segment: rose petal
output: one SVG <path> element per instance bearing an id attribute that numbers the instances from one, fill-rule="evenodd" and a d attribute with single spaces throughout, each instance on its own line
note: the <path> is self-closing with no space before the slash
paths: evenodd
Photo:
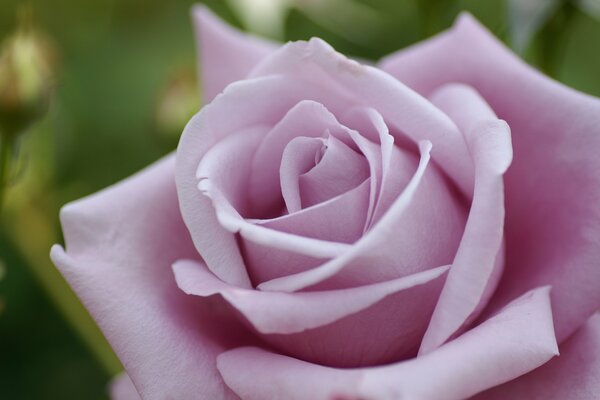
<path id="1" fill-rule="evenodd" d="M 265 138 L 255 153 L 253 162 L 248 195 L 250 204 L 253 211 L 258 217 L 268 216 L 273 217 L 273 210 L 279 211 L 281 202 L 280 183 L 279 177 L 283 154 L 286 147 L 295 137 L 312 137 L 317 138 L 338 134 L 340 139 L 347 135 L 347 128 L 343 127 L 329 110 L 321 104 L 312 100 L 300 99 L 275 125 Z M 261 96 L 260 91 L 256 96 Z"/>
<path id="2" fill-rule="evenodd" d="M 326 141 L 322 138 L 313 138 L 304 136 L 300 136 L 293 139 L 287 144 L 282 154 L 282 158 L 280 168 L 280 181 L 281 191 L 288 213 L 291 214 L 302 210 L 302 201 L 300 191 L 299 179 L 302 174 L 308 171 L 315 166 L 317 157 L 322 151 Z"/>
<path id="3" fill-rule="evenodd" d="M 176 191 L 174 185 L 174 158 L 168 157 L 131 178 L 99 193 L 63 207 L 61 217 L 67 252 L 57 245 L 52 248 L 52 259 L 95 319 L 119 357 L 142 397 L 147 398 L 216 398 L 231 399 L 236 398 L 224 385 L 215 368 L 216 355 L 229 347 L 235 331 L 235 320 L 219 326 L 224 318 L 204 304 L 194 303 L 181 294 L 170 274 L 169 267 L 178 257 L 197 257 L 178 210 Z"/>
<path id="4" fill-rule="evenodd" d="M 382 178 L 382 166 L 383 168 L 382 153 L 380 147 L 364 137 L 356 131 L 348 130 L 347 132 L 350 137 L 364 156 L 368 163 L 370 180 L 370 186 L 369 205 L 367 211 L 367 218 L 364 229 L 370 224 L 379 196 L 381 190 Z"/>
<path id="5" fill-rule="evenodd" d="M 429 140 L 434 144 L 435 152 L 432 156 L 467 195 L 472 192 L 472 174 L 468 152 L 463 139 L 453 123 L 449 119 L 426 100 L 381 70 L 348 59 L 335 51 L 325 42 L 316 37 L 307 42 L 295 42 L 289 43 L 263 60 L 251 73 L 251 77 L 278 75 L 288 76 L 304 82 L 305 90 L 314 89 L 319 98 L 315 99 L 324 105 L 336 115 L 348 110 L 350 105 L 372 107 L 380 112 L 388 124 L 394 127 L 392 134 L 401 136 L 400 132 L 412 139 L 414 143 L 424 140 Z M 398 139 L 405 140 L 405 136 Z"/>
<path id="6" fill-rule="evenodd" d="M 362 237 L 369 204 L 370 185 L 369 178 L 358 186 L 342 194 L 318 204 L 309 207 L 292 214 L 287 214 L 273 219 L 251 220 L 253 223 L 280 231 L 292 233 L 303 236 L 319 238 L 325 240 L 346 243 L 353 243 Z M 352 214 L 352 218 L 347 217 Z"/>
<path id="7" fill-rule="evenodd" d="M 558 340 L 568 337 L 600 307 L 600 269 L 597 262 L 600 258 L 600 212 L 597 206 L 600 200 L 600 182 L 598 150 L 600 146 L 600 100 L 575 91 L 549 79 L 528 66 L 511 53 L 469 15 L 464 14 L 451 30 L 429 41 L 383 59 L 381 67 L 420 93 L 429 94 L 436 88 L 448 82 L 463 82 L 475 88 L 501 118 L 511 126 L 515 158 L 506 176 L 506 268 L 496 294 L 492 300 L 494 310 L 532 287 L 548 284 L 553 285 L 552 298 Z"/>
<path id="8" fill-rule="evenodd" d="M 224 194 L 208 179 L 200 181 L 198 187 L 200 192 L 212 200 L 213 206 L 218 220 L 222 227 L 232 233 L 238 234 L 243 238 L 252 242 L 275 249 L 283 250 L 316 258 L 330 258 L 343 254 L 351 248 L 351 244 L 323 240 L 270 229 L 264 226 L 252 223 L 242 217 L 229 202 Z"/>
<path id="9" fill-rule="evenodd" d="M 127 373 L 123 372 L 117 376 L 110 382 L 109 389 L 110 396 L 111 400 L 141 400 L 140 396 L 132 382 Z"/>
<path id="10" fill-rule="evenodd" d="M 407 153 L 408 149 L 395 146 L 395 137 L 389 134 L 389 130 L 382 116 L 375 109 L 363 107 L 357 107 L 348 111 L 344 116 L 343 121 L 353 127 L 357 127 L 358 131 L 380 144 L 381 160 L 380 186 L 378 190 L 378 197 L 372 213 L 372 217 L 364 230 L 367 230 L 380 220 L 395 200 L 402 192 L 410 180 L 415 167 L 415 159 Z"/>
<path id="11" fill-rule="evenodd" d="M 251 221 L 266 228 L 301 236 L 342 243 L 353 243 L 361 237 L 364 229 L 369 204 L 370 184 L 368 179 L 357 187 L 337 197 L 295 213 L 272 219 Z M 259 244 L 251 240 L 242 239 L 240 242 L 246 263 L 253 282 L 258 283 L 307 270 L 323 264 L 324 260 Z M 352 214 L 352 218 L 347 217 Z"/>
<path id="12" fill-rule="evenodd" d="M 218 357 L 218 368 L 229 387 L 245 400 L 261 400 L 269 398 L 296 399 L 370 399 L 385 400 L 408 399 L 433 400 L 459 400 L 519 376 L 545 363 L 558 352 L 553 330 L 548 288 L 542 288 L 531 292 L 504 308 L 500 313 L 467 333 L 424 356 L 386 366 L 361 369 L 335 369 L 309 363 L 256 348 L 239 348 L 225 352 Z"/>
<path id="13" fill-rule="evenodd" d="M 379 222 L 346 252 L 326 263 L 307 271 L 267 281 L 257 286 L 262 290 L 295 291 L 308 287 L 321 290 L 334 288 L 349 287 L 392 279 L 444 264 L 452 259 L 462 232 L 465 212 L 448 191 L 443 180 L 434 168 L 428 168 L 430 144 L 425 142 L 421 144 L 421 159 L 415 173 L 402 193 Z M 399 232 L 398 226 L 403 227 Z"/>
<path id="14" fill-rule="evenodd" d="M 289 293 L 269 292 L 238 288 L 227 284 L 212 275 L 202 263 L 184 260 L 176 262 L 173 267 L 179 287 L 186 293 L 206 297 L 219 294 L 242 314 L 267 341 L 293 354 L 319 362 L 338 365 L 354 365 L 392 360 L 416 349 L 424 331 L 443 283 L 443 278 L 448 267 L 441 267 L 406 277 L 385 282 L 356 288 L 316 292 Z"/>
<path id="15" fill-rule="evenodd" d="M 220 191 L 229 204 L 216 207 L 230 207 L 238 214 L 246 214 L 248 210 L 247 192 L 251 165 L 254 153 L 268 131 L 266 127 L 256 126 L 255 127 L 241 131 L 224 139 L 210 149 L 201 160 L 196 173 L 197 178 L 201 181 L 206 180 Z"/>
<path id="16" fill-rule="evenodd" d="M 242 33 L 226 24 L 204 5 L 195 5 L 192 10 L 192 15 L 197 38 L 196 42 L 199 57 L 198 64 L 200 68 L 201 87 L 204 103 L 208 103 L 229 84 L 235 81 L 244 79 L 252 68 L 269 54 L 278 48 L 278 44 Z"/>
<path id="17" fill-rule="evenodd" d="M 304 43 L 306 56 L 301 63 L 309 70 L 316 70 L 316 75 L 300 74 L 302 80 L 288 73 L 281 73 L 238 82 L 231 85 L 209 105 L 194 117 L 184 132 L 177 155 L 177 183 L 182 213 L 198 251 L 206 261 L 209 268 L 226 281 L 245 284 L 244 272 L 234 236 L 217 226 L 214 212 L 196 189 L 194 171 L 205 152 L 218 141 L 240 129 L 259 124 L 275 124 L 298 102 L 306 99 L 326 104 L 333 114 L 342 114 L 353 106 L 361 105 L 364 90 L 370 91 L 371 86 L 382 88 L 390 101 L 398 101 L 403 107 L 395 107 L 396 112 L 389 114 L 392 119 L 423 119 L 426 129 L 445 139 L 447 149 L 464 146 L 464 141 L 455 125 L 448 117 L 422 98 L 384 74 L 368 67 L 359 67 L 361 80 L 356 81 L 351 77 L 355 64 L 349 61 L 340 63 L 340 76 L 348 78 L 348 89 L 340 90 L 334 79 L 322 80 L 325 69 L 331 71 L 333 64 L 339 63 L 342 56 L 316 41 L 313 45 Z M 448 263 L 447 253 L 455 251 L 454 244 L 447 240 L 459 238 L 455 231 L 462 230 L 462 210 L 457 210 L 457 201 L 448 193 L 437 193 L 433 198 L 450 198 L 448 202 L 440 202 L 448 209 L 432 208 L 434 217 L 448 211 L 451 218 L 447 222 L 432 217 L 428 224 L 443 224 L 444 228 L 436 231 L 447 242 L 434 252 L 423 251 L 423 246 L 409 257 L 401 267 L 397 267 L 399 250 L 394 255 L 383 255 L 390 265 L 382 267 L 384 272 L 371 277 L 359 272 L 352 278 L 346 280 L 346 284 L 365 283 L 402 276 L 400 275 Z M 336 251 L 345 252 L 344 246 L 313 243 L 306 247 L 297 241 L 294 246 L 285 246 L 288 250 L 300 251 L 305 248 L 311 251 L 313 257 L 334 257 Z M 256 230 L 254 225 L 244 232 L 249 236 L 256 234 L 256 239 L 269 246 L 272 232 Z M 235 218 L 230 221 L 222 221 L 235 231 L 240 220 Z M 427 265 L 415 264 L 403 269 L 415 259 L 432 261 Z M 443 183 L 435 186 L 442 192 L 447 189 Z M 289 51 L 300 51 L 301 47 L 296 46 Z M 439 183 L 444 181 L 435 171 Z M 427 230 L 419 226 L 419 233 Z M 432 253 L 432 257 L 427 260 L 427 253 Z M 218 249 L 211 243 L 220 243 Z M 395 126 L 393 132 L 401 132 Z M 464 183 L 471 180 L 464 178 Z"/>
<path id="18" fill-rule="evenodd" d="M 460 329 L 474 319 L 486 303 L 495 288 L 503 267 L 504 251 L 503 247 L 504 201 L 503 174 L 510 164 L 512 157 L 510 130 L 504 122 L 498 119 L 475 91 L 463 85 L 449 85 L 441 88 L 433 96 L 433 102 L 451 117 L 464 134 L 473 159 L 475 174 L 475 185 L 473 198 L 467 224 L 450 272 L 427 332 L 424 337 L 420 352 L 426 353 L 441 345 Z"/>
<path id="19" fill-rule="evenodd" d="M 262 290 L 275 291 L 296 291 L 318 283 L 333 276 L 348 265 L 352 260 L 363 253 L 365 249 L 369 249 L 368 245 L 378 241 L 377 235 L 382 236 L 388 236 L 388 231 L 384 228 L 381 228 L 386 226 L 381 224 L 378 229 L 372 230 L 369 234 L 364 236 L 344 253 L 330 261 L 315 268 L 302 272 L 285 276 L 262 283 L 257 287 Z M 390 215 L 394 214 L 398 215 L 402 214 L 410 203 L 415 192 L 424 174 L 430 159 L 431 143 L 423 143 L 421 146 L 421 159 L 416 172 L 403 193 L 398 199 L 395 205 L 394 210 L 390 210 Z M 384 251 L 386 248 L 380 247 L 377 251 Z M 373 275 L 374 271 L 370 269 L 368 274 Z"/>
<path id="20" fill-rule="evenodd" d="M 406 277 L 380 283 L 353 288 L 317 292 L 319 291 L 293 293 L 277 292 L 265 292 L 235 287 L 219 280 L 200 261 L 180 260 L 173 265 L 176 280 L 181 290 L 188 294 L 206 297 L 219 293 L 243 314 L 260 333 L 275 333 L 284 334 L 295 333 L 325 325 L 365 309 L 394 293 L 429 283 L 445 275 L 449 267 L 445 266 L 436 268 Z M 397 312 L 404 311 L 398 308 Z"/>
<path id="21" fill-rule="evenodd" d="M 600 392 L 600 314 L 596 313 L 572 336 L 560 345 L 561 355 L 529 373 L 514 380 L 485 392 L 473 398 L 473 400 L 493 400 L 516 399 L 541 400 L 587 400 L 596 398 Z"/>
<path id="22" fill-rule="evenodd" d="M 330 135 L 327 139 L 327 148 L 324 153 L 322 159 L 309 171 L 303 174 L 299 178 L 299 182 L 303 207 L 308 207 L 328 200 L 344 193 L 356 187 L 362 182 L 369 177 L 369 167 L 364 156 L 353 150 L 334 136 Z"/>
<path id="23" fill-rule="evenodd" d="M 181 213 L 191 235 L 196 248 L 213 273 L 227 282 L 240 286 L 251 287 L 250 282 L 234 235 L 223 228 L 217 219 L 215 211 L 210 199 L 202 194 L 198 189 L 197 169 L 204 155 L 217 143 L 232 134 L 258 126 L 272 126 L 296 103 L 298 99 L 282 97 L 280 91 L 284 86 L 292 93 L 302 93 L 302 87 L 294 82 L 275 76 L 247 81 L 240 81 L 230 85 L 225 91 L 202 109 L 187 125 L 181 137 L 176 156 L 176 181 Z"/>

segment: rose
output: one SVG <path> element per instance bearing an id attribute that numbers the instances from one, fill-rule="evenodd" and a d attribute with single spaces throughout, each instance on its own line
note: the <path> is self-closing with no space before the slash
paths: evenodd
<path id="1" fill-rule="evenodd" d="M 54 246 L 51 256 L 105 332 L 142 398 L 212 399 L 434 399 L 556 398 L 591 399 L 598 390 L 600 319 L 593 315 L 600 303 L 598 172 L 600 102 L 546 79 L 514 57 L 469 16 L 463 16 L 451 30 L 431 40 L 383 59 L 378 70 L 344 58 L 319 39 L 279 47 L 231 31 L 201 7 L 195 12 L 199 30 L 204 94 L 209 102 L 186 127 L 175 157 L 170 156 L 111 189 L 63 207 L 61 216 L 68 252 Z M 117 392 L 129 393 L 125 379 Z"/>

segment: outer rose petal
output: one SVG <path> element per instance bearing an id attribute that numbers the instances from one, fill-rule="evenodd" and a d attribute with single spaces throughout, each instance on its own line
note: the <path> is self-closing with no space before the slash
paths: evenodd
<path id="1" fill-rule="evenodd" d="M 192 14 L 195 30 L 198 37 L 196 41 L 199 55 L 198 64 L 200 68 L 201 86 L 204 102 L 208 103 L 229 84 L 235 81 L 244 79 L 250 70 L 266 56 L 279 47 L 276 43 L 271 42 L 244 34 L 232 28 L 219 19 L 205 5 L 195 5 Z"/>
<path id="2" fill-rule="evenodd" d="M 561 355 L 528 374 L 476 396 L 473 400 L 494 400 L 517 399 L 540 400 L 589 400 L 597 398 L 600 393 L 600 314 L 596 313 L 572 336 L 560 345 Z"/>
<path id="3" fill-rule="evenodd" d="M 473 199 L 466 227 L 445 285 L 421 347 L 421 352 L 427 352 L 441 345 L 460 329 L 473 320 L 487 303 L 496 286 L 503 267 L 504 257 L 503 238 L 504 216 L 504 196 L 503 175 L 512 160 L 512 152 L 510 130 L 504 121 L 499 120 L 474 90 L 462 85 L 450 85 L 441 88 L 434 96 L 433 101 L 454 120 L 464 135 L 470 151 L 475 173 L 475 185 Z"/>
<path id="4" fill-rule="evenodd" d="M 109 391 L 111 400 L 142 400 L 133 383 L 127 374 L 124 372 L 114 378 L 110 383 L 109 387 Z"/>
<path id="5" fill-rule="evenodd" d="M 178 289 L 172 277 L 170 266 L 178 257 L 197 257 L 178 210 L 174 178 L 174 157 L 168 157 L 131 178 L 99 193 L 65 206 L 60 213 L 67 247 L 67 254 L 58 246 L 53 247 L 51 257 L 97 322 L 126 368 L 143 399 L 188 398 L 232 399 L 236 398 L 224 385 L 215 368 L 215 357 L 229 346 L 234 331 L 241 328 L 234 321 L 221 321 L 209 304 L 193 302 Z M 219 327 L 222 322 L 227 324 L 222 332 Z"/>
<path id="6" fill-rule="evenodd" d="M 175 262 L 174 271 L 178 285 L 186 293 L 203 297 L 219 294 L 241 314 L 267 342 L 295 356 L 322 364 L 340 366 L 366 365 L 387 362 L 414 355 L 430 317 L 442 286 L 448 267 L 439 267 L 405 277 L 370 285 L 346 289 L 294 293 L 270 292 L 234 287 L 219 280 L 210 273 L 202 263 L 186 260 Z"/>
<path id="7" fill-rule="evenodd" d="M 469 15 L 463 15 L 453 29 L 427 42 L 390 56 L 382 61 L 381 67 L 415 90 L 426 95 L 448 82 L 463 82 L 473 87 L 482 95 L 499 117 L 507 121 L 511 128 L 515 160 L 505 177 L 506 195 L 506 269 L 497 291 L 492 300 L 494 310 L 532 287 L 548 284 L 553 285 L 552 298 L 557 336 L 561 341 L 573 332 L 600 307 L 600 269 L 597 264 L 600 257 L 600 158 L 600 101 L 572 90 L 547 78 L 528 66 L 512 54 Z"/>
<path id="8" fill-rule="evenodd" d="M 541 288 L 527 294 L 510 304 L 495 316 L 465 334 L 424 356 L 387 366 L 358 369 L 335 369 L 309 363 L 256 348 L 245 347 L 228 351 L 218 356 L 218 367 L 227 385 L 245 400 L 283 399 L 290 400 L 318 400 L 349 399 L 382 400 L 412 399 L 427 400 L 459 400 L 519 376 L 545 363 L 558 352 L 553 330 L 548 288 Z"/>

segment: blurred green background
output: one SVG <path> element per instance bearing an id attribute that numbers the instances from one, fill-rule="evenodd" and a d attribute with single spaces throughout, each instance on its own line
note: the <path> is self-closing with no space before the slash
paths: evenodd
<path id="1" fill-rule="evenodd" d="M 122 367 L 89 317 L 48 259 L 49 246 L 62 240 L 57 215 L 62 204 L 94 192 L 125 177 L 175 149 L 183 125 L 200 106 L 195 73 L 195 50 L 189 10 L 194 1 L 108 0 L 96 1 L 62 0 L 17 1 L 0 0 L 0 37 L 4 54 L 26 25 L 44 66 L 43 112 L 32 114 L 33 123 L 13 137 L 4 205 L 0 215 L 0 399 L 106 399 L 106 384 Z M 222 17 L 238 27 L 277 40 L 292 40 L 320 36 L 344 53 L 372 60 L 418 41 L 448 27 L 460 10 L 469 10 L 491 30 L 527 60 L 568 85 L 596 96 L 600 95 L 600 25 L 598 1 L 527 0 L 523 1 L 489 0 L 453 1 L 341 0 L 217 0 L 205 2 Z M 0 78 L 0 119 L 14 117 L 15 111 L 2 112 L 2 96 L 7 93 Z M 4 85 L 15 85 L 15 81 L 5 80 Z M 6 139 L 0 145 L 7 150 Z"/>

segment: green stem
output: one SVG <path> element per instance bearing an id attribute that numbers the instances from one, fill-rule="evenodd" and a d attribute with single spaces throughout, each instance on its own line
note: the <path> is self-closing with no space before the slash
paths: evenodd
<path id="1" fill-rule="evenodd" d="M 13 139 L 11 135 L 2 135 L 0 131 L 0 216 L 2 211 L 3 203 L 7 187 L 8 187 L 10 174 L 10 168 L 12 157 Z"/>

